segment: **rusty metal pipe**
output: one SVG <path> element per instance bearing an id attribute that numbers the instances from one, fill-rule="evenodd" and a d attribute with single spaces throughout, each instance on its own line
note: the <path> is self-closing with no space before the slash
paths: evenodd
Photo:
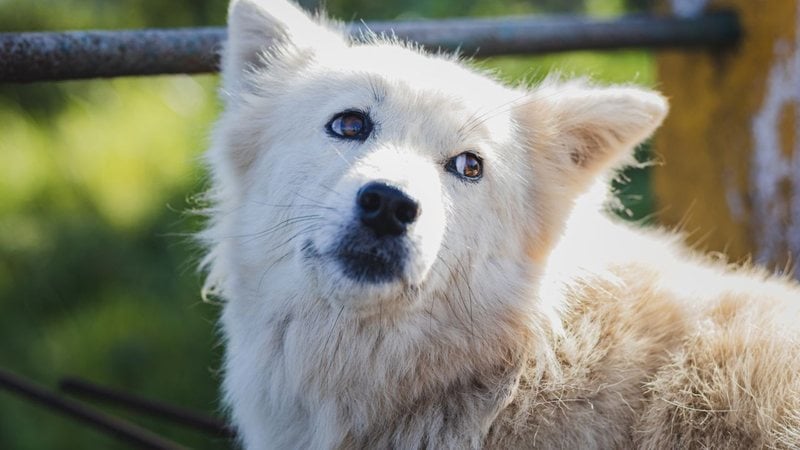
<path id="1" fill-rule="evenodd" d="M 82 422 L 98 430 L 113 436 L 122 441 L 142 449 L 165 450 L 180 450 L 186 448 L 142 428 L 116 417 L 110 416 L 88 406 L 57 395 L 42 387 L 22 377 L 4 369 L 0 368 L 0 390 L 6 390 L 13 394 L 25 398 L 50 410 Z"/>
<path id="2" fill-rule="evenodd" d="M 717 12 L 694 18 L 684 18 L 642 15 L 608 19 L 597 19 L 575 16 L 528 16 L 504 18 L 430 20 L 388 22 L 352 23 L 346 29 L 358 41 L 367 30 L 380 34 L 394 34 L 400 38 L 417 42 L 430 49 L 459 50 L 464 54 L 482 57 L 582 50 L 668 47 L 714 49 L 734 44 L 742 33 L 736 14 L 728 12 Z M 188 28 L 184 29 L 149 29 L 143 30 L 0 33 L 0 82 L 26 82 L 140 75 L 214 72 L 218 70 L 218 55 L 226 36 L 225 28 Z"/>
<path id="3" fill-rule="evenodd" d="M 99 401 L 122 408 L 154 417 L 159 417 L 174 423 L 196 429 L 219 437 L 230 438 L 235 438 L 235 431 L 221 420 L 169 404 L 141 397 L 95 384 L 81 379 L 68 377 L 59 380 L 59 389 L 65 393 L 81 397 L 85 399 Z"/>

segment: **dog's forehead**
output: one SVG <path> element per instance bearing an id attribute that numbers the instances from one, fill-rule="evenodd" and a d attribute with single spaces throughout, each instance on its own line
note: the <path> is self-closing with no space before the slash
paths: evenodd
<path id="1" fill-rule="evenodd" d="M 484 74 L 477 72 L 457 61 L 455 57 L 444 55 L 430 55 L 396 43 L 388 42 L 366 45 L 357 45 L 338 55 L 329 55 L 325 62 L 335 69 L 367 78 L 371 89 L 385 92 L 399 88 L 411 96 L 428 96 L 441 102 L 445 101 L 468 110 L 483 110 L 489 107 L 511 101 L 520 94 Z"/>

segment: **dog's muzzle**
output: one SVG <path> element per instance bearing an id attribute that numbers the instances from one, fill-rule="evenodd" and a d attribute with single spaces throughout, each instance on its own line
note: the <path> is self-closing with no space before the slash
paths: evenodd
<path id="1" fill-rule="evenodd" d="M 419 204 L 398 189 L 380 182 L 371 182 L 360 189 L 357 195 L 358 216 L 362 224 L 370 228 L 378 237 L 387 236 L 399 236 L 406 233 L 407 229 L 417 218 L 420 212 Z"/>
<path id="2" fill-rule="evenodd" d="M 352 279 L 363 282 L 379 283 L 393 281 L 402 277 L 408 261 L 408 244 L 406 238 L 407 232 L 420 215 L 421 211 L 419 204 L 400 190 L 385 183 L 375 181 L 365 185 L 357 192 L 354 222 L 347 230 L 342 237 L 335 254 L 345 275 Z"/>

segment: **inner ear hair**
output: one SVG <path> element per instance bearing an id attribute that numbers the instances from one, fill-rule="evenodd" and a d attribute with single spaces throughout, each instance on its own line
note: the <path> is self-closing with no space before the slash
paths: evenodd
<path id="1" fill-rule="evenodd" d="M 574 130 L 576 144 L 571 150 L 569 155 L 572 163 L 579 168 L 590 169 L 592 165 L 596 164 L 601 165 L 602 161 L 609 157 L 613 151 L 610 147 L 616 145 L 621 145 L 619 136 L 614 136 L 610 139 L 605 138 L 597 134 L 599 130 Z M 614 131 L 608 130 L 610 134 L 614 135 Z"/>
<path id="2" fill-rule="evenodd" d="M 551 104 L 549 109 L 557 128 L 557 134 L 568 141 L 569 160 L 574 170 L 591 172 L 586 175 L 616 166 L 631 156 L 633 148 L 653 133 L 663 120 L 668 109 L 666 100 L 657 92 L 635 87 L 595 87 L 584 84 L 568 83 L 559 88 L 555 86 L 549 87 L 546 97 Z"/>

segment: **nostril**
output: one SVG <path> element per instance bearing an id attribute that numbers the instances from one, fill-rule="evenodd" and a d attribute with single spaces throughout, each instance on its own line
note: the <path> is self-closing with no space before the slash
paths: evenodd
<path id="1" fill-rule="evenodd" d="M 395 217 L 400 223 L 408 225 L 414 222 L 419 214 L 419 209 L 417 204 L 413 201 L 400 201 L 396 206 Z"/>
<path id="2" fill-rule="evenodd" d="M 382 200 L 380 194 L 372 191 L 368 191 L 364 190 L 358 197 L 358 205 L 366 212 L 374 212 L 380 209 Z"/>

